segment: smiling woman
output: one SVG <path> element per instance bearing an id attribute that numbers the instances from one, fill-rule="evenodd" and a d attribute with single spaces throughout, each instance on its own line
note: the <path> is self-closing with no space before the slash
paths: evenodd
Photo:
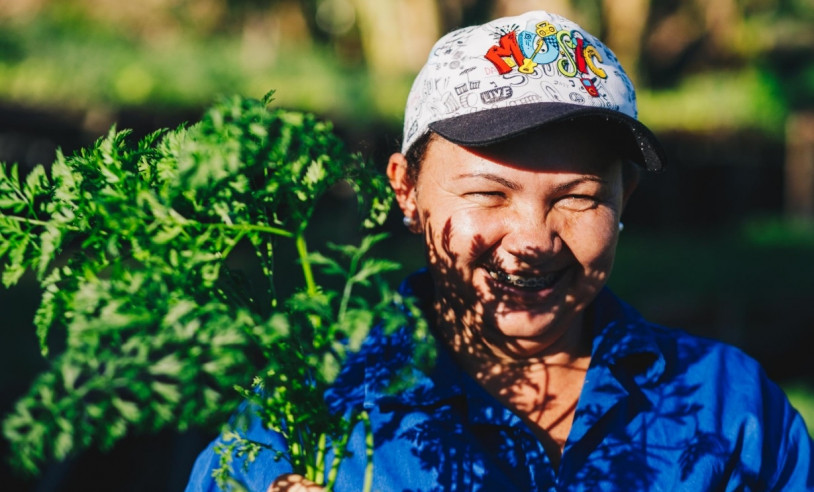
<path id="1" fill-rule="evenodd" d="M 464 148 L 437 136 L 430 144 L 417 180 L 410 180 L 407 162 L 399 153 L 392 157 L 388 171 L 403 212 L 425 236 L 436 294 L 435 305 L 440 335 L 463 368 L 509 408 L 529 410 L 517 413 L 543 438 L 552 461 L 559 462 L 590 358 L 591 334 L 585 330 L 584 311 L 603 286 L 611 270 L 623 205 L 636 183 L 624 181 L 619 153 L 597 147 L 580 145 L 580 125 L 572 124 L 530 134 L 518 140 L 479 149 Z M 559 368 L 553 381 L 562 386 L 555 407 L 543 411 L 534 403 L 547 397 L 534 389 L 550 388 L 548 372 L 551 367 Z M 516 374 L 518 388 L 504 385 L 502 364 L 522 360 L 528 369 Z"/>
<path id="2" fill-rule="evenodd" d="M 396 153 L 387 169 L 403 211 L 426 236 L 431 269 L 437 285 L 437 309 L 476 331 L 465 344 L 484 343 L 503 356 L 535 356 L 547 351 L 552 343 L 579 343 L 579 339 L 563 341 L 562 334 L 580 332 L 582 313 L 603 285 L 611 269 L 623 204 L 636 184 L 632 181 L 623 184 L 621 162 L 616 152 L 579 144 L 580 134 L 567 127 L 535 132 L 517 141 L 478 149 L 465 148 L 438 137 L 430 142 L 418 180 L 410 180 L 405 159 Z M 465 330 L 450 330 L 460 336 Z"/>
<path id="3" fill-rule="evenodd" d="M 624 206 L 637 185 L 639 169 L 661 171 L 665 160 L 656 137 L 637 120 L 634 88 L 611 50 L 571 21 L 545 12 L 532 12 L 451 33 L 437 41 L 408 98 L 402 151 L 391 156 L 386 170 L 409 229 L 424 238 L 427 268 L 405 280 L 402 292 L 418 297 L 438 348 L 433 372 L 417 376 L 413 387 L 395 394 L 387 388 L 408 360 L 410 326 L 391 337 L 373 333 L 358 358 L 348 365 L 327 398 L 338 411 L 365 408 L 375 438 L 373 479 L 363 485 L 366 431 L 359 424 L 348 442 L 349 457 L 339 467 L 335 490 L 358 491 L 364 486 L 380 490 L 812 490 L 812 443 L 801 418 L 754 360 L 732 347 L 649 323 L 605 287 L 613 265 Z M 260 468 L 238 477 L 252 488 L 266 489 L 269 479 L 291 471 L 280 457 L 268 452 Z M 207 475 L 217 460 L 210 448 L 198 460 L 188 490 L 209 490 Z M 275 436 L 254 426 L 248 437 L 270 443 Z M 288 474 L 275 487 L 300 484 Z"/>

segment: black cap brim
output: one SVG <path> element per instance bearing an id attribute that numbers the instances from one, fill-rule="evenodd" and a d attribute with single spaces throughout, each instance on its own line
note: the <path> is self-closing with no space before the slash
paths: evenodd
<path id="1" fill-rule="evenodd" d="M 466 114 L 430 123 L 429 128 L 451 142 L 467 147 L 481 147 L 506 141 L 536 129 L 555 123 L 587 119 L 597 121 L 605 121 L 612 127 L 623 130 L 621 135 L 630 137 L 629 141 L 619 143 L 624 156 L 629 158 L 649 171 L 664 171 L 666 161 L 663 149 L 655 135 L 644 125 L 637 120 L 615 110 L 556 102 L 544 102 L 498 108 Z"/>

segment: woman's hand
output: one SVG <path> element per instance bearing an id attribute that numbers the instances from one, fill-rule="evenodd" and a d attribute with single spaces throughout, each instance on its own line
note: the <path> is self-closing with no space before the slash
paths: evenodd
<path id="1" fill-rule="evenodd" d="M 322 487 L 306 479 L 300 475 L 294 474 L 287 474 L 279 476 L 269 487 L 267 492 L 322 492 L 325 490 Z"/>

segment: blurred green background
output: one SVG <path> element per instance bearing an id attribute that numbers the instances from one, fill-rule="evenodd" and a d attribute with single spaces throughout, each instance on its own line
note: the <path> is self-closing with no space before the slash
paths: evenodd
<path id="1" fill-rule="evenodd" d="M 814 359 L 811 355 L 814 326 L 814 3 L 809 0 L 449 0 L 141 0 L 0 0 L 0 162 L 18 162 L 23 169 L 51 162 L 58 147 L 69 153 L 103 135 L 111 125 L 133 129 L 136 135 L 196 119 L 218 94 L 236 93 L 258 97 L 275 88 L 278 105 L 312 111 L 332 120 L 351 147 L 384 165 L 388 154 L 398 148 L 404 102 L 412 79 L 436 39 L 449 29 L 538 8 L 565 14 L 605 40 L 621 59 L 638 86 L 640 118 L 660 136 L 671 158 L 668 173 L 647 177 L 629 205 L 611 286 L 652 320 L 733 343 L 757 358 L 784 388 L 812 427 L 814 423 Z M 181 435 L 134 436 L 109 453 L 93 452 L 54 466 L 37 480 L 15 476 L 3 465 L 0 472 L 3 490 L 181 490 L 194 457 L 211 436 L 201 431 Z M 30 280 L 10 290 L 0 290 L 0 413 L 6 413 L 45 362 L 39 355 L 31 319 L 40 295 Z M 419 243 L 392 218 L 387 227 L 393 236 L 386 248 L 410 269 L 423 264 Z M 319 237 L 356 235 L 352 219 L 336 220 L 337 210 L 351 210 L 348 200 L 338 194 L 326 208 Z"/>

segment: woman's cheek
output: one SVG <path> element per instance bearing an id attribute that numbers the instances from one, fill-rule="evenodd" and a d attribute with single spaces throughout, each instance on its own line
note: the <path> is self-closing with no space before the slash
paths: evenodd
<path id="1" fill-rule="evenodd" d="M 434 237 L 435 248 L 440 250 L 449 263 L 455 266 L 459 273 L 465 277 L 469 277 L 472 263 L 480 258 L 488 251 L 490 244 L 489 237 L 493 228 L 485 214 L 475 212 L 470 209 L 462 209 L 450 214 L 444 224 L 438 224 Z"/>
<path id="2" fill-rule="evenodd" d="M 502 222 L 500 216 L 489 210 L 471 208 L 462 210 L 453 217 L 453 234 L 459 236 L 461 240 L 468 242 L 467 247 L 473 252 L 479 249 L 488 248 L 485 243 L 489 243 L 495 239 L 496 230 Z"/>
<path id="3" fill-rule="evenodd" d="M 561 235 L 571 251 L 582 263 L 595 265 L 599 268 L 603 263 L 612 262 L 618 237 L 618 222 L 614 213 L 598 213 L 596 214 L 583 214 L 564 222 L 564 229 Z"/>

